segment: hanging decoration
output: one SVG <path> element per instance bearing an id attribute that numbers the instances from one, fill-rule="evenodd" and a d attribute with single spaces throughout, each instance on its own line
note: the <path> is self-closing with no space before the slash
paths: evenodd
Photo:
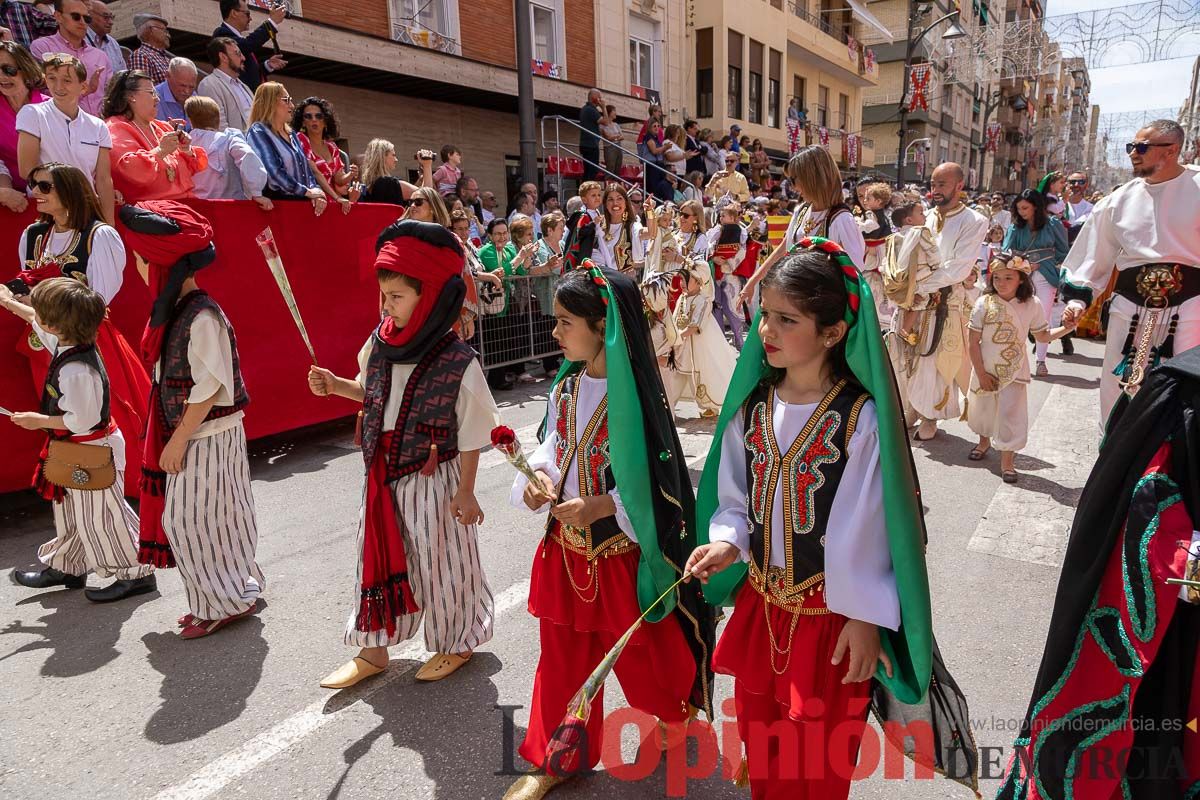
<path id="1" fill-rule="evenodd" d="M 828 149 L 829 143 L 829 130 L 824 126 L 820 126 L 818 130 L 818 140 L 821 147 Z"/>
<path id="2" fill-rule="evenodd" d="M 998 151 L 999 144 L 1003 128 L 1002 124 L 997 121 L 993 121 L 988 124 L 986 131 L 986 150 L 993 153 Z"/>
<path id="3" fill-rule="evenodd" d="M 876 55 L 874 51 L 870 49 L 864 49 L 864 55 L 865 69 L 867 73 L 874 73 L 876 70 Z"/>
<path id="4" fill-rule="evenodd" d="M 915 162 L 917 169 L 918 175 L 922 180 L 925 176 L 926 160 L 926 148 L 919 146 L 915 148 Z"/>
<path id="5" fill-rule="evenodd" d="M 853 36 L 847 36 L 848 57 L 852 63 L 856 65 L 858 61 L 859 43 Z"/>
<path id="6" fill-rule="evenodd" d="M 861 152 L 861 138 L 859 134 L 852 133 L 845 137 L 846 146 L 846 162 L 848 167 L 852 169 L 857 168 L 859 164 Z"/>
<path id="7" fill-rule="evenodd" d="M 795 118 L 789 117 L 786 122 L 786 126 L 789 151 L 789 156 L 795 155 L 803 145 L 801 141 L 801 124 L 799 120 Z"/>
<path id="8" fill-rule="evenodd" d="M 930 64 L 918 64 L 911 67 L 910 79 L 911 91 L 909 102 L 909 111 L 914 111 L 918 108 L 929 111 L 928 96 L 932 75 Z"/>

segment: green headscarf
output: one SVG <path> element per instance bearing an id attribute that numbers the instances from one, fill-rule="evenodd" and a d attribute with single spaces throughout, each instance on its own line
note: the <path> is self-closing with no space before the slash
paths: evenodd
<path id="1" fill-rule="evenodd" d="M 903 703 L 921 703 L 929 687 L 933 648 L 930 595 L 925 560 L 926 535 L 918 485 L 894 374 L 881 337 L 872 293 L 849 257 L 837 243 L 820 237 L 802 238 L 796 248 L 815 248 L 828 254 L 841 270 L 848 294 L 846 348 L 847 362 L 855 377 L 875 401 L 888 542 L 900 600 L 901 624 L 897 632 L 881 629 L 882 646 L 894 666 L 891 679 L 879 668 L 875 677 Z M 700 484 L 697 502 L 698 539 L 707 544 L 709 523 L 717 509 L 717 489 L 724 431 L 766 374 L 767 366 L 756 317 L 743 346 L 719 419 Z M 749 569 L 746 564 L 738 562 L 711 578 L 705 588 L 706 599 L 715 605 L 731 605 Z"/>

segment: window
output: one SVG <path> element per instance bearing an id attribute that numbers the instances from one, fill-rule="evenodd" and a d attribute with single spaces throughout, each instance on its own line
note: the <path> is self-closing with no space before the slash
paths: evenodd
<path id="1" fill-rule="evenodd" d="M 782 53 L 771 49 L 769 53 L 767 113 L 767 125 L 776 128 L 780 128 L 780 88 L 782 61 Z"/>
<path id="2" fill-rule="evenodd" d="M 555 9 L 546 7 L 535 3 L 530 3 L 533 51 L 534 59 L 556 64 L 560 64 L 557 42 L 558 41 Z"/>
<path id="3" fill-rule="evenodd" d="M 806 79 L 797 75 L 793 75 L 793 97 L 798 98 L 800 102 L 799 105 L 802 110 L 807 110 L 808 106 L 807 95 L 807 84 Z"/>
<path id="4" fill-rule="evenodd" d="M 731 30 L 728 33 L 728 87 L 727 116 L 738 120 L 743 118 L 743 107 L 742 100 L 743 96 L 742 79 L 743 53 L 743 36 Z"/>
<path id="5" fill-rule="evenodd" d="M 708 28 L 696 30 L 696 53 L 695 57 L 696 69 L 696 113 L 699 118 L 713 118 L 713 96 L 714 92 L 713 79 L 713 28 Z"/>
<path id="6" fill-rule="evenodd" d="M 460 54 L 458 6 L 457 0 L 389 0 L 394 40 L 451 53 Z"/>
<path id="7" fill-rule="evenodd" d="M 849 115 L 849 97 L 844 94 L 839 94 L 839 103 L 837 124 L 841 128 L 847 131 L 851 131 L 852 127 Z"/>
<path id="8" fill-rule="evenodd" d="M 763 59 L 764 49 L 762 44 L 751 39 L 749 43 L 749 83 L 748 92 L 749 96 L 748 121 L 757 124 L 762 124 Z"/>
<path id="9" fill-rule="evenodd" d="M 824 86 L 818 86 L 818 93 L 817 124 L 822 127 L 829 127 L 829 88 Z"/>
<path id="10" fill-rule="evenodd" d="M 630 81 L 634 85 L 650 89 L 659 89 L 659 72 L 657 62 L 657 43 L 660 39 L 657 22 L 635 15 L 629 15 L 629 47 Z"/>

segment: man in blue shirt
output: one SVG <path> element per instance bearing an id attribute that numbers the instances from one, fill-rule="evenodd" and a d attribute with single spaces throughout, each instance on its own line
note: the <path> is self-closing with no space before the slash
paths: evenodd
<path id="1" fill-rule="evenodd" d="M 183 107 L 184 103 L 195 93 L 198 82 L 198 68 L 189 58 L 176 57 L 170 61 L 166 80 L 156 85 L 155 90 L 159 97 L 159 103 L 156 116 L 160 121 L 181 121 L 184 129 L 190 131 L 191 127 Z"/>

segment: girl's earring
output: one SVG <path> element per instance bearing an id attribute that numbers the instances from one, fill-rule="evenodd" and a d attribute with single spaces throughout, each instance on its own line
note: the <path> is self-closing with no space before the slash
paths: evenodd
<path id="1" fill-rule="evenodd" d="M 622 218 L 623 223 L 628 221 L 628 211 L 624 211 Z"/>

